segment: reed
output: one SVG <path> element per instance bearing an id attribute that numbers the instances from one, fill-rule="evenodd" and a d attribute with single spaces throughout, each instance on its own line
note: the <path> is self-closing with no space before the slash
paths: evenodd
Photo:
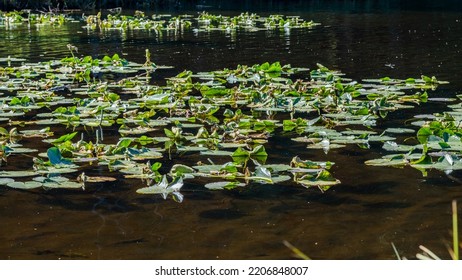
<path id="1" fill-rule="evenodd" d="M 459 260 L 459 249 L 458 230 L 458 219 L 457 202 L 458 201 L 454 200 L 452 202 L 452 213 L 453 233 L 453 249 L 452 256 L 454 260 Z"/>

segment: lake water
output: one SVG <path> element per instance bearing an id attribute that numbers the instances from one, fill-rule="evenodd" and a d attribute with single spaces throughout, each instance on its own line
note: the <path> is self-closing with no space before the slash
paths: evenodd
<path id="1" fill-rule="evenodd" d="M 289 161 L 295 154 L 304 159 L 336 162 L 331 173 L 343 182 L 322 194 L 317 188 L 306 189 L 300 186 L 256 185 L 230 191 L 210 191 L 195 183 L 186 182 L 184 188 L 185 201 L 180 204 L 172 200 L 136 194 L 135 189 L 141 187 L 139 180 L 121 178 L 115 183 L 106 183 L 81 191 L 57 190 L 19 191 L 2 187 L 0 191 L 0 222 L 4 228 L 0 237 L 0 258 L 7 259 L 291 259 L 293 253 L 282 244 L 285 239 L 314 259 L 396 259 L 390 242 L 395 244 L 402 256 L 414 258 L 421 243 L 445 259 L 450 257 L 445 246 L 451 244 L 451 200 L 462 198 L 462 172 L 454 172 L 449 175 L 439 171 L 430 171 L 427 178 L 413 168 L 394 169 L 366 166 L 363 161 L 380 157 L 384 152 L 377 143 L 367 150 L 350 145 L 343 149 L 330 151 L 326 156 L 322 151 L 304 149 L 306 145 L 289 141 L 292 134 L 270 138 L 267 148 L 271 158 Z M 162 37 L 148 31 L 88 31 L 82 28 L 82 23 L 73 23 L 60 27 L 0 29 L 0 57 L 9 56 L 26 58 L 31 61 L 47 60 L 67 56 L 69 43 L 79 48 L 79 55 L 100 55 L 119 53 L 130 60 L 143 63 L 146 48 L 151 50 L 153 61 L 160 65 L 171 65 L 173 69 L 156 71 L 154 80 L 159 82 L 186 69 L 196 72 L 278 61 L 298 67 L 315 68 L 318 62 L 332 69 L 337 69 L 354 79 L 390 77 L 398 78 L 419 77 L 423 74 L 451 82 L 429 93 L 432 97 L 454 97 L 462 88 L 461 70 L 462 12 L 390 10 L 386 12 L 373 11 L 366 13 L 319 11 L 288 13 L 323 24 L 309 30 L 238 32 L 231 34 L 216 31 L 206 32 L 164 33 Z M 377 128 L 401 126 L 416 114 L 431 113 L 444 110 L 445 104 L 430 102 L 414 108 L 390 113 L 386 121 L 379 121 Z M 201 160 L 198 155 L 185 155 L 180 161 L 190 163 Z M 7 166 L 21 166 L 21 157 L 12 157 Z M 105 169 L 95 168 L 94 174 L 105 174 Z M 221 11 L 215 13 L 232 14 L 238 13 Z M 32 142 L 28 145 L 49 146 Z"/>

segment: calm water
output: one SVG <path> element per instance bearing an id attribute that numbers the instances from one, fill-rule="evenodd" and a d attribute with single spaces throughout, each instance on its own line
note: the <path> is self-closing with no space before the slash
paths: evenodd
<path id="1" fill-rule="evenodd" d="M 334 161 L 333 175 L 343 183 L 324 193 L 316 189 L 305 189 L 299 186 L 257 185 L 235 191 L 208 191 L 198 184 L 185 183 L 185 201 L 181 204 L 160 198 L 136 195 L 135 189 L 141 187 L 138 180 L 121 179 L 115 184 L 105 184 L 82 191 L 62 190 L 25 192 L 4 188 L 0 189 L 0 223 L 4 226 L 0 236 L 0 259 L 289 259 L 292 253 L 281 243 L 286 239 L 314 259 L 395 259 L 390 242 L 394 242 L 402 255 L 412 258 L 418 251 L 418 245 L 423 244 L 441 256 L 449 258 L 446 248 L 452 238 L 449 232 L 451 228 L 450 202 L 454 198 L 462 202 L 462 172 L 453 172 L 449 177 L 442 172 L 432 171 L 424 178 L 419 171 L 409 168 L 399 169 L 370 167 L 363 164 L 365 160 L 379 157 L 384 152 L 378 144 L 366 151 L 352 145 L 325 155 L 321 152 L 305 149 L 303 144 L 287 141 L 288 136 L 271 138 L 267 148 L 270 152 L 269 163 L 273 159 L 288 161 L 296 154 L 305 159 Z M 157 81 L 187 69 L 195 71 L 208 71 L 237 65 L 279 61 L 293 66 L 314 68 L 317 62 L 341 71 L 355 79 L 390 76 L 398 78 L 419 77 L 424 74 L 451 82 L 432 94 L 439 97 L 458 94 L 462 88 L 461 69 L 462 13 L 388 11 L 384 13 L 340 13 L 322 12 L 298 13 L 303 17 L 323 24 L 312 30 L 242 32 L 227 34 L 221 32 L 199 33 L 164 33 L 162 37 L 146 31 L 112 32 L 85 31 L 78 23 L 56 28 L 0 30 L 0 57 L 8 55 L 27 58 L 33 61 L 62 57 L 68 54 L 66 45 L 70 43 L 77 46 L 81 55 L 101 56 L 105 54 L 122 53 L 130 60 L 144 63 L 144 49 L 149 48 L 157 64 L 174 66 L 173 70 L 157 71 Z M 419 113 L 431 113 L 445 108 L 442 104 L 429 102 L 415 109 L 392 113 L 387 120 L 378 124 L 378 128 L 403 125 L 404 121 Z M 182 161 L 191 163 L 200 160 L 196 155 L 182 157 Z M 21 165 L 20 157 L 11 157 L 10 165 Z M 95 173 L 105 172 L 96 168 Z"/>

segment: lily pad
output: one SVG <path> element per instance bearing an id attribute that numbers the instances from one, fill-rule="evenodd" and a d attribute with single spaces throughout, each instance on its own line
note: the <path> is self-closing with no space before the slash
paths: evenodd
<path id="1" fill-rule="evenodd" d="M 387 133 L 396 134 L 406 134 L 415 133 L 415 131 L 414 129 L 402 128 L 388 128 L 383 132 Z"/>
<path id="2" fill-rule="evenodd" d="M 243 183 L 238 182 L 234 181 L 233 182 L 225 181 L 219 181 L 221 182 L 206 183 L 204 187 L 211 190 L 212 190 L 233 189 L 238 187 L 242 187 L 246 185 Z"/>
<path id="3" fill-rule="evenodd" d="M 9 177 L 14 178 L 25 177 L 29 177 L 38 175 L 39 174 L 35 171 L 0 171 L 0 178 L 7 178 Z"/>
<path id="4" fill-rule="evenodd" d="M 80 189 L 83 187 L 81 183 L 76 182 L 72 181 L 62 181 L 64 182 L 58 181 L 46 181 L 43 183 L 43 187 L 45 188 L 52 189 Z"/>
<path id="5" fill-rule="evenodd" d="M 407 160 L 403 157 L 397 157 L 393 158 L 385 158 L 375 159 L 369 160 L 365 162 L 366 165 L 377 166 L 383 166 L 398 167 L 402 167 L 408 164 L 408 160 Z"/>
<path id="6" fill-rule="evenodd" d="M 7 183 L 7 186 L 11 188 L 27 190 L 32 189 L 38 188 L 42 187 L 42 183 L 34 181 L 28 181 L 26 182 L 13 182 Z"/>
<path id="7" fill-rule="evenodd" d="M 0 178 L 0 185 L 6 185 L 15 181 L 14 179 L 8 178 Z"/>
<path id="8" fill-rule="evenodd" d="M 230 156 L 234 153 L 230 151 L 218 150 L 206 150 L 204 151 L 200 151 L 201 156 L 202 155 L 211 156 Z"/>

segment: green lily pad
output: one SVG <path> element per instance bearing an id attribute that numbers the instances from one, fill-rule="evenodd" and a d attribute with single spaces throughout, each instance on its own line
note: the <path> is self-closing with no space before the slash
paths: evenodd
<path id="1" fill-rule="evenodd" d="M 159 152 L 158 151 L 153 149 L 154 150 L 148 150 L 150 151 L 143 152 L 134 156 L 133 157 L 134 160 L 139 160 L 154 159 L 163 158 L 163 154 Z"/>
<path id="2" fill-rule="evenodd" d="M 372 134 L 370 135 L 374 134 L 377 134 L 377 132 L 369 130 L 348 130 L 340 132 L 345 135 L 355 135 Z"/>
<path id="3" fill-rule="evenodd" d="M 248 145 L 244 143 L 232 143 L 224 142 L 217 145 L 221 148 L 225 149 L 234 148 L 245 147 Z"/>
<path id="4" fill-rule="evenodd" d="M 331 143 L 327 144 L 327 145 L 321 142 L 320 142 L 312 144 L 308 145 L 307 144 L 307 149 L 322 149 L 324 150 L 337 149 L 346 147 L 346 145 L 341 144 Z"/>
<path id="5" fill-rule="evenodd" d="M 274 185 L 275 184 L 280 183 L 291 180 L 292 178 L 290 176 L 286 175 L 279 175 L 275 176 L 272 176 L 271 179 Z"/>
<path id="6" fill-rule="evenodd" d="M 242 187 L 246 185 L 243 183 L 238 182 L 234 181 L 233 182 L 225 181 L 219 181 L 221 182 L 217 182 L 209 183 L 205 184 L 204 187 L 211 190 L 212 190 L 233 189 L 238 187 Z"/>
<path id="7" fill-rule="evenodd" d="M 0 62 L 22 62 L 27 60 L 22 58 L 8 57 L 2 57 L 1 59 L 0 57 Z"/>
<path id="8" fill-rule="evenodd" d="M 26 182 L 11 182 L 6 185 L 11 188 L 27 190 L 32 189 L 38 188 L 42 187 L 42 183 L 34 181 L 30 181 Z"/>
<path id="9" fill-rule="evenodd" d="M 11 177 L 11 178 L 28 177 L 35 176 L 39 174 L 35 171 L 0 171 L 0 178 Z"/>
<path id="10" fill-rule="evenodd" d="M 12 150 L 8 151 L 8 152 L 12 154 L 25 153 L 31 153 L 38 152 L 38 150 L 37 149 L 25 148 L 13 148 Z"/>
<path id="11" fill-rule="evenodd" d="M 410 162 L 403 157 L 396 157 L 394 158 L 385 158 L 375 159 L 369 160 L 365 162 L 366 165 L 375 166 L 383 166 L 398 167 L 402 167 L 408 164 Z"/>
<path id="12" fill-rule="evenodd" d="M 69 167 L 48 167 L 44 169 L 39 169 L 36 174 L 61 174 L 74 173 L 79 171 L 80 170 Z"/>
<path id="13" fill-rule="evenodd" d="M 46 181 L 43 183 L 43 187 L 45 188 L 52 189 L 78 189 L 82 188 L 82 184 L 77 182 L 71 181 L 62 181 L 64 182 L 56 181 Z"/>
<path id="14" fill-rule="evenodd" d="M 177 151 L 180 152 L 201 152 L 206 151 L 209 149 L 205 147 L 193 146 L 179 146 L 181 147 L 177 147 Z"/>
<path id="15" fill-rule="evenodd" d="M 206 150 L 204 151 L 200 151 L 201 156 L 202 155 L 213 156 L 230 156 L 234 153 L 233 152 L 220 150 Z"/>
<path id="16" fill-rule="evenodd" d="M 275 173 L 288 171 L 291 167 L 290 165 L 282 164 L 266 164 L 261 166 L 263 167 L 270 170 Z"/>
<path id="17" fill-rule="evenodd" d="M 15 181 L 14 179 L 8 178 L 0 178 L 0 185 L 6 185 Z"/>
<path id="18" fill-rule="evenodd" d="M 384 150 L 398 152 L 408 152 L 413 150 L 419 148 L 418 146 L 407 145 L 397 144 L 396 142 L 390 141 L 386 141 L 382 147 Z"/>
<path id="19" fill-rule="evenodd" d="M 415 133 L 415 131 L 414 129 L 400 128 L 388 128 L 383 132 L 394 134 L 406 134 Z"/>

